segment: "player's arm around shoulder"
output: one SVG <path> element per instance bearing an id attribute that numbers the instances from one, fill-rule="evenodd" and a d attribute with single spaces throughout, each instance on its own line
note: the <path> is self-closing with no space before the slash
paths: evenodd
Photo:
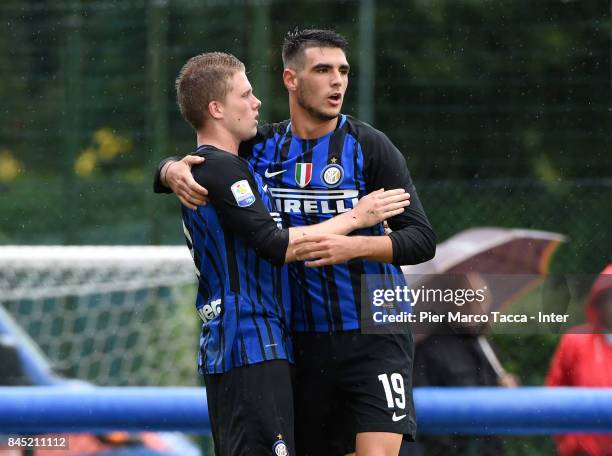
<path id="1" fill-rule="evenodd" d="M 191 209 L 208 203 L 208 192 L 206 188 L 195 181 L 192 175 L 191 169 L 194 165 L 199 164 L 204 162 L 204 157 L 197 155 L 188 155 L 182 158 L 176 157 L 169 157 L 161 161 L 155 174 L 153 188 L 155 193 L 174 193 L 183 205 Z"/>
<path id="2" fill-rule="evenodd" d="M 259 185 L 245 160 L 235 155 L 223 152 L 216 152 L 206 156 L 206 162 L 193 167 L 193 178 L 198 182 L 206 182 L 208 187 L 210 203 L 218 215 L 224 229 L 236 234 L 244 239 L 246 243 L 254 249 L 258 255 L 277 265 L 282 265 L 285 261 L 285 254 L 289 240 L 288 231 L 278 227 L 261 197 Z"/>
<path id="3" fill-rule="evenodd" d="M 208 204 L 208 193 L 205 182 L 198 183 L 193 179 L 191 171 L 192 166 L 203 162 L 203 157 L 189 154 L 183 157 L 171 156 L 164 159 L 159 163 L 154 176 L 153 189 L 155 193 L 174 193 L 183 205 L 191 209 Z M 247 158 L 251 155 L 255 146 L 274 136 L 275 133 L 286 129 L 288 121 L 276 124 L 264 124 L 259 127 L 256 136 L 249 140 L 241 143 L 239 147 L 239 156 Z"/>

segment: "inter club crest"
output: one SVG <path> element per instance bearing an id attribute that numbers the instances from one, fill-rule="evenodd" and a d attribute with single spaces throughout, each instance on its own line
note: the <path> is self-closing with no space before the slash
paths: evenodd
<path id="1" fill-rule="evenodd" d="M 286 443 L 282 439 L 282 433 L 277 436 L 278 440 L 274 443 L 272 450 L 273 448 L 273 455 L 276 456 L 290 456 Z"/>
<path id="2" fill-rule="evenodd" d="M 295 179 L 298 186 L 302 188 L 306 187 L 311 181 L 312 177 L 312 171 L 313 167 L 312 163 L 296 163 L 295 172 Z"/>
<path id="3" fill-rule="evenodd" d="M 330 188 L 337 187 L 341 182 L 344 176 L 344 171 L 341 165 L 333 163 L 324 168 L 321 174 L 321 179 L 326 186 Z"/>

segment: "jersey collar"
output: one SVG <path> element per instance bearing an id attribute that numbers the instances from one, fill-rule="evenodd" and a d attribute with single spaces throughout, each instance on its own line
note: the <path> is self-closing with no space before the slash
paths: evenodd
<path id="1" fill-rule="evenodd" d="M 344 125 L 346 121 L 346 115 L 342 114 L 339 114 L 338 119 L 336 126 L 334 130 L 319 138 L 315 138 L 311 140 L 313 141 L 317 141 L 326 136 L 328 136 L 332 134 Z M 291 129 L 292 122 L 290 120 L 287 125 L 285 132 L 285 135 L 289 134 Z M 301 140 L 302 139 L 298 137 L 294 135 L 293 135 L 294 138 Z"/>

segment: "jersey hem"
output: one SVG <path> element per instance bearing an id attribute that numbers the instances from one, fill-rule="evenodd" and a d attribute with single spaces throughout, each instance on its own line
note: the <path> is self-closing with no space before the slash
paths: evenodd
<path id="1" fill-rule="evenodd" d="M 330 329 L 327 325 L 313 328 L 294 328 L 293 331 L 299 333 L 313 333 L 311 332 L 320 333 L 337 333 L 357 330 L 361 329 L 361 325 L 356 322 L 353 323 L 345 324 L 342 329 Z"/>
<path id="2" fill-rule="evenodd" d="M 226 369 L 212 369 L 201 366 L 198 367 L 198 371 L 200 375 L 222 374 L 228 372 L 233 369 L 247 366 L 251 365 L 260 364 L 264 362 L 279 360 L 287 360 L 290 364 L 294 364 L 294 359 L 291 357 L 281 355 L 273 358 L 264 359 L 260 359 L 246 363 L 237 363 L 230 367 Z"/>

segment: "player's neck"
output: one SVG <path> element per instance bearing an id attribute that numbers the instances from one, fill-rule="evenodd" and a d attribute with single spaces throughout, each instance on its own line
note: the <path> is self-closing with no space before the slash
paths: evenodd
<path id="1" fill-rule="evenodd" d="M 292 103 L 290 105 L 291 128 L 292 134 L 302 139 L 316 139 L 322 137 L 331 132 L 334 131 L 338 123 L 338 117 L 328 120 L 322 120 L 317 118 L 307 111 L 296 104 Z"/>
<path id="2" fill-rule="evenodd" d="M 238 148 L 241 141 L 228 131 L 224 129 L 209 127 L 197 131 L 197 146 L 199 147 L 203 145 L 210 145 L 233 154 L 238 154 Z"/>

